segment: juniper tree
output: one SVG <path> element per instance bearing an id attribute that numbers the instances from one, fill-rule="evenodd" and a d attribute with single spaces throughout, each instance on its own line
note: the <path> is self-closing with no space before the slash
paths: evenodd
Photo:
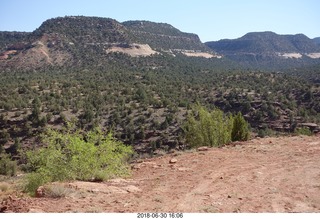
<path id="1" fill-rule="evenodd" d="M 231 137 L 232 141 L 245 141 L 249 139 L 249 125 L 245 120 L 240 111 L 234 118 L 233 121 L 233 126 L 231 134 Z"/>

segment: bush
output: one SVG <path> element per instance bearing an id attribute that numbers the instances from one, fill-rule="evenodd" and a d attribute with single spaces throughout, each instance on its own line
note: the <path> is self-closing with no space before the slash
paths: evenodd
<path id="1" fill-rule="evenodd" d="M 53 179 L 49 176 L 50 175 L 43 172 L 39 171 L 37 172 L 33 172 L 28 174 L 26 178 L 26 184 L 24 190 L 28 192 L 32 195 L 35 195 L 35 191 L 39 188 L 39 186 L 43 185 L 46 183 L 51 181 Z"/>
<path id="2" fill-rule="evenodd" d="M 32 193 L 40 186 L 48 182 L 71 180 L 77 180 L 92 181 L 111 178 L 129 174 L 129 169 L 127 162 L 128 158 L 133 154 L 132 148 L 114 139 L 111 133 L 105 136 L 100 130 L 92 131 L 84 135 L 77 132 L 73 133 L 69 132 L 65 133 L 59 133 L 58 131 L 50 130 L 43 138 L 48 147 L 26 152 L 27 162 L 27 169 L 34 172 L 27 177 L 26 191 Z"/>
<path id="3" fill-rule="evenodd" d="M 0 175 L 13 176 L 15 176 L 17 172 L 17 165 L 16 161 L 12 161 L 9 156 L 8 154 L 2 153 L 4 154 L 0 154 Z"/>
<path id="4" fill-rule="evenodd" d="M 211 112 L 206 109 L 198 104 L 198 105 L 194 106 L 191 114 L 188 115 L 186 124 L 184 126 L 186 141 L 191 147 L 202 146 L 206 145 L 207 146 L 219 146 L 231 142 L 231 133 L 233 122 L 232 116 L 226 116 L 220 109 L 215 109 Z"/>
<path id="5" fill-rule="evenodd" d="M 21 143 L 19 138 L 15 138 L 14 140 L 14 144 L 11 146 L 12 150 L 12 153 L 17 154 L 18 152 L 21 148 Z"/>
<path id="6" fill-rule="evenodd" d="M 247 141 L 249 138 L 249 126 L 248 121 L 247 123 L 241 113 L 240 111 L 234 118 L 233 121 L 233 126 L 231 134 L 231 137 L 232 141 Z"/>
<path id="7" fill-rule="evenodd" d="M 311 136 L 313 134 L 311 130 L 307 127 L 298 127 L 300 128 L 296 128 L 294 132 L 296 135 L 304 135 Z"/>
<path id="8" fill-rule="evenodd" d="M 258 137 L 263 138 L 273 136 L 277 135 L 276 134 L 276 132 L 269 128 L 265 128 L 263 129 L 259 129 L 257 135 Z"/>

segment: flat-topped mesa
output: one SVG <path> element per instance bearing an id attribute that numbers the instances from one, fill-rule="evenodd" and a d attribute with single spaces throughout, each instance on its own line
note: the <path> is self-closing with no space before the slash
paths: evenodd
<path id="1" fill-rule="evenodd" d="M 272 32 L 268 31 L 266 32 L 258 32 L 248 33 L 242 37 L 232 40 L 227 39 L 218 41 L 207 42 L 206 45 L 216 51 L 225 55 L 248 54 L 258 54 L 268 56 L 277 56 L 285 58 L 302 58 L 303 54 L 312 58 L 318 57 L 314 54 L 320 53 L 320 46 L 316 44 L 313 40 L 302 34 L 290 35 L 279 35 Z"/>

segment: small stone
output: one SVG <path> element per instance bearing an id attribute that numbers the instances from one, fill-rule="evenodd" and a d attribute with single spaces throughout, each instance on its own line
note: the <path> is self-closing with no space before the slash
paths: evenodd
<path id="1" fill-rule="evenodd" d="M 161 167 L 161 165 L 156 165 L 152 166 L 152 168 L 157 169 Z"/>
<path id="2" fill-rule="evenodd" d="M 208 151 L 210 149 L 207 147 L 200 147 L 196 150 L 201 151 Z"/>
<path id="3" fill-rule="evenodd" d="M 142 190 L 135 186 L 131 185 L 128 186 L 124 188 L 127 192 L 132 193 L 137 193 L 142 191 Z"/>
<path id="4" fill-rule="evenodd" d="M 228 194 L 227 198 L 231 198 L 230 194 L 229 196 Z"/>
<path id="5" fill-rule="evenodd" d="M 32 209 L 32 208 L 28 210 L 28 213 L 45 213 L 43 210 L 39 209 Z"/>
<path id="6" fill-rule="evenodd" d="M 177 159 L 173 158 L 168 162 L 171 164 L 177 163 Z"/>
<path id="7" fill-rule="evenodd" d="M 92 189 L 88 192 L 95 193 L 99 193 L 100 192 L 99 189 Z"/>

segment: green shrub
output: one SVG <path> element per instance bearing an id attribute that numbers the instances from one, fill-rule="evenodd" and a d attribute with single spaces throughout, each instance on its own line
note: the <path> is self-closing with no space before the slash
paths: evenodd
<path id="1" fill-rule="evenodd" d="M 111 178 L 118 176 L 128 175 L 129 171 L 127 161 L 133 153 L 132 148 L 113 138 L 111 133 L 105 135 L 99 130 L 92 131 L 84 135 L 78 132 L 72 133 L 62 133 L 53 130 L 49 130 L 43 139 L 48 146 L 37 150 L 26 152 L 27 162 L 27 169 L 34 172 L 27 177 L 26 191 L 33 193 L 39 186 L 48 182 L 56 181 L 77 180 L 92 181 Z"/>
<path id="2" fill-rule="evenodd" d="M 294 132 L 296 135 L 304 135 L 311 136 L 313 134 L 311 130 L 307 127 L 298 127 L 300 128 L 296 128 Z"/>
<path id="3" fill-rule="evenodd" d="M 4 154 L 0 154 L 0 175 L 13 176 L 15 176 L 17 172 L 17 165 L 16 161 L 12 161 L 9 156 L 8 154 L 2 153 Z"/>
<path id="4" fill-rule="evenodd" d="M 247 123 L 241 113 L 240 111 L 234 118 L 233 121 L 233 125 L 232 129 L 231 136 L 232 141 L 247 141 L 249 138 L 249 126 L 248 121 Z"/>
<path id="5" fill-rule="evenodd" d="M 257 135 L 258 137 L 262 138 L 274 136 L 277 136 L 277 132 L 271 129 L 266 126 L 264 126 L 264 127 L 258 130 Z"/>
<path id="6" fill-rule="evenodd" d="M 24 190 L 28 192 L 32 195 L 35 195 L 35 192 L 39 187 L 40 186 L 46 183 L 51 181 L 52 180 L 49 175 L 50 174 L 46 174 L 40 171 L 36 172 L 33 172 L 28 174 L 26 178 L 26 182 Z"/>
<path id="7" fill-rule="evenodd" d="M 203 146 L 203 145 L 210 146 L 219 146 L 231 142 L 231 133 L 233 122 L 232 116 L 228 116 L 224 114 L 221 110 L 215 109 L 211 112 L 206 109 L 198 104 L 198 105 L 194 106 L 191 114 L 187 116 L 187 121 L 184 126 L 185 135 L 187 144 L 188 144 L 192 147 Z"/>

